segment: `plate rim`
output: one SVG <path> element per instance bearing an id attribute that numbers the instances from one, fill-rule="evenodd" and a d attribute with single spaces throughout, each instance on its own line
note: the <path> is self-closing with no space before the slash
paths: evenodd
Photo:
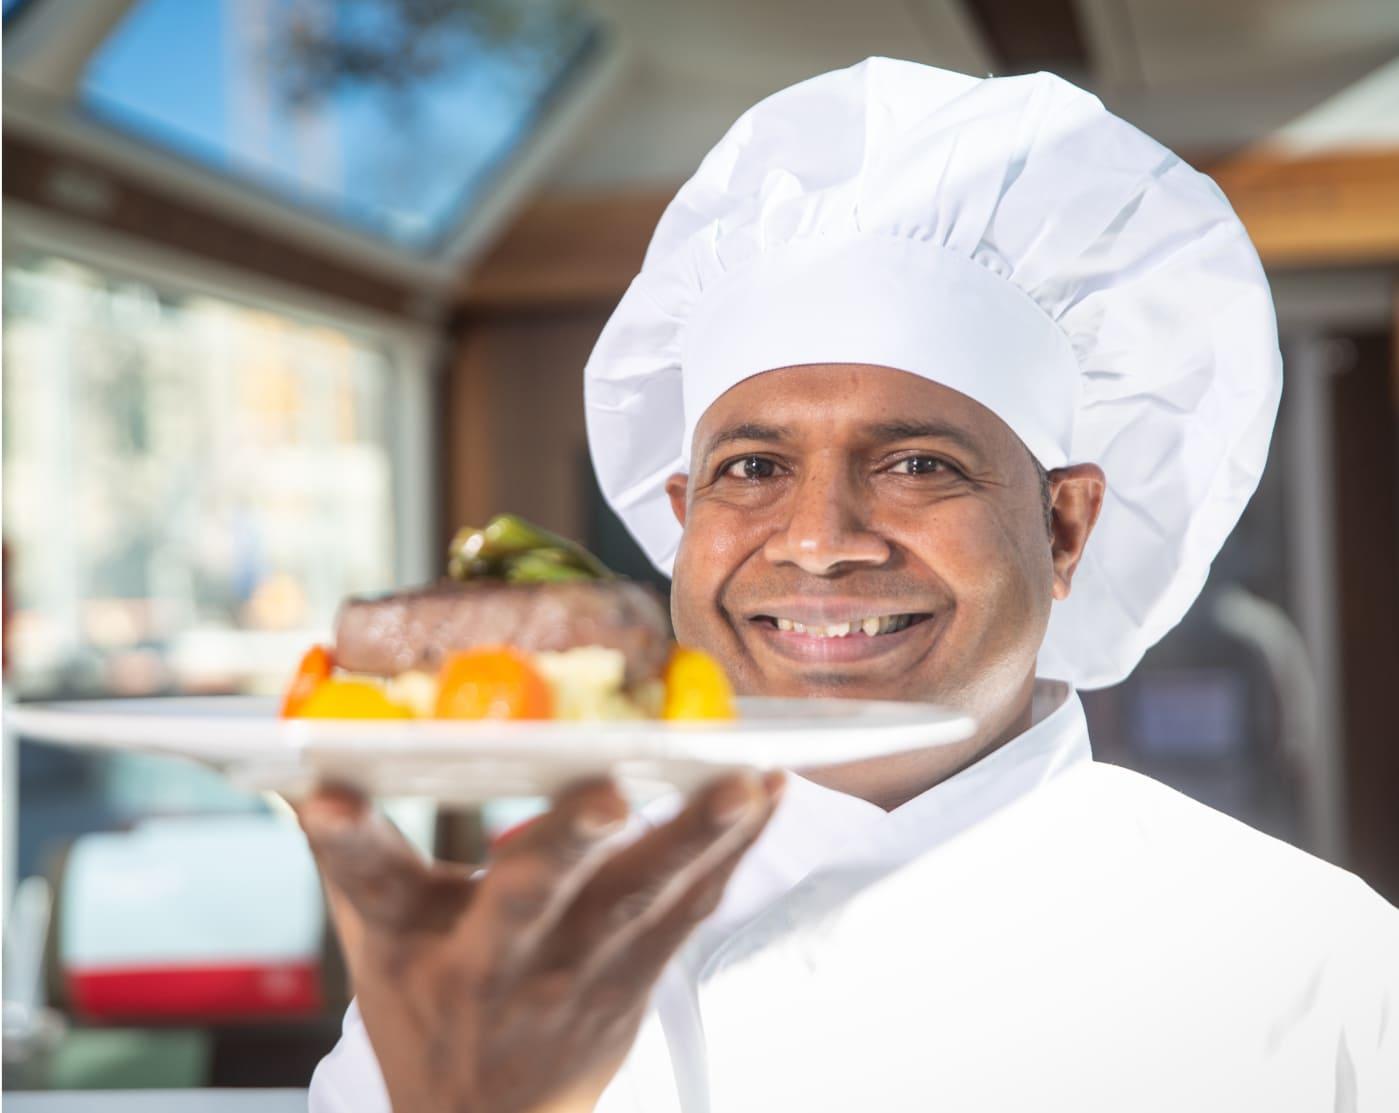
<path id="1" fill-rule="evenodd" d="M 376 787 L 398 777 L 404 783 L 433 768 L 443 773 L 441 788 L 415 794 L 457 801 L 472 769 L 485 778 L 493 768 L 527 769 L 542 782 L 566 769 L 576 776 L 647 765 L 683 774 L 698 768 L 809 768 L 952 744 L 972 736 L 976 726 L 971 717 L 940 705 L 917 701 L 789 697 L 740 697 L 740 706 L 757 701 L 800 708 L 816 704 L 848 714 L 764 718 L 696 724 L 661 720 L 494 722 L 399 720 L 284 720 L 276 716 L 277 698 L 231 695 L 122 698 L 13 704 L 4 707 L 5 729 L 36 741 L 106 753 L 131 753 L 197 761 L 238 782 L 240 772 L 285 771 L 286 783 L 339 769 L 362 770 L 365 790 L 381 796 L 396 793 Z M 180 713 L 179 706 L 207 709 L 203 715 Z"/>

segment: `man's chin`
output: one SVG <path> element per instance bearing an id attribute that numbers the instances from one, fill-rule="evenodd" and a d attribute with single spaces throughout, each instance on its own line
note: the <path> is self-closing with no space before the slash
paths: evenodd
<path id="1" fill-rule="evenodd" d="M 907 673 L 894 676 L 861 675 L 848 670 L 807 668 L 795 670 L 767 670 L 755 677 L 751 683 L 735 685 L 739 695 L 791 698 L 881 700 L 940 702 L 933 686 L 924 681 L 914 684 Z"/>

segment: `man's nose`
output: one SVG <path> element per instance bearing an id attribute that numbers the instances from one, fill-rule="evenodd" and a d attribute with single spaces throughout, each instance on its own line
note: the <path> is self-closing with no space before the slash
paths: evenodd
<path id="1" fill-rule="evenodd" d="M 807 475 L 793 493 L 784 526 L 774 531 L 764 546 L 764 556 L 773 563 L 791 563 L 811 574 L 830 574 L 847 565 L 881 565 L 891 557 L 888 542 L 868 528 L 868 506 L 862 504 L 862 494 L 836 476 L 812 473 Z"/>

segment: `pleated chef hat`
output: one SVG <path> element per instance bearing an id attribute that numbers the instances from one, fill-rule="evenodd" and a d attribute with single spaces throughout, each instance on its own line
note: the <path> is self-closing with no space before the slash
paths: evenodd
<path id="1" fill-rule="evenodd" d="M 866 363 L 912 372 L 960 391 L 998 414 L 1046 468 L 1095 462 L 1107 473 L 1107 498 L 1067 600 L 1055 603 L 1038 671 L 1090 688 L 1118 682 L 1189 607 L 1262 474 L 1280 392 L 1281 364 L 1270 294 L 1258 257 L 1226 199 L 1212 181 L 1103 107 L 1097 98 L 1052 75 L 978 79 L 909 62 L 875 58 L 782 90 L 746 112 L 712 150 L 662 215 L 639 273 L 602 333 L 585 368 L 586 417 L 592 457 L 604 495 L 658 569 L 670 575 L 681 533 L 662 485 L 670 473 L 688 471 L 692 434 L 705 409 L 732 385 L 768 369 L 814 363 Z"/>

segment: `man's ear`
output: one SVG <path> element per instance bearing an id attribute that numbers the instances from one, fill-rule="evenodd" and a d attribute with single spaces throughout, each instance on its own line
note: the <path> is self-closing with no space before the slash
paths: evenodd
<path id="1" fill-rule="evenodd" d="M 686 513 L 686 498 L 688 482 L 688 476 L 683 473 L 674 473 L 666 480 L 665 489 L 670 500 L 673 512 L 680 525 L 684 528 Z"/>
<path id="2" fill-rule="evenodd" d="M 1102 506 L 1106 490 L 1106 478 L 1101 468 L 1095 464 L 1077 464 L 1051 471 L 1049 475 L 1051 498 L 1051 548 L 1054 572 L 1053 597 L 1057 600 L 1066 599 L 1070 593 L 1072 580 Z"/>

